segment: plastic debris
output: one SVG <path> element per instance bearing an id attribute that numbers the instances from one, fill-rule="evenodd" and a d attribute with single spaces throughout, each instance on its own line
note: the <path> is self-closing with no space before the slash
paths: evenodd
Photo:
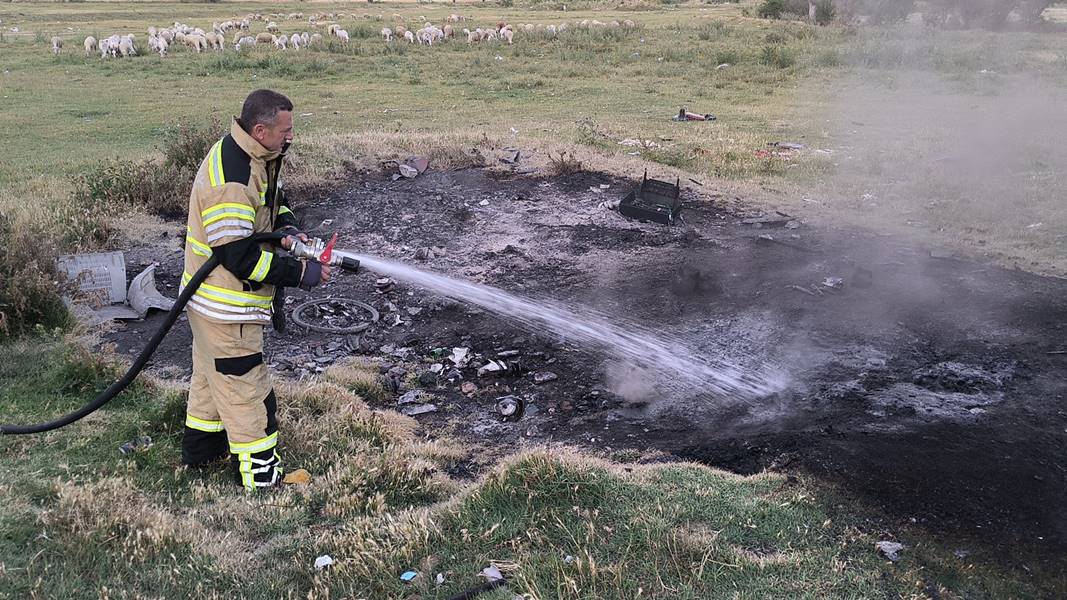
<path id="1" fill-rule="evenodd" d="M 418 575 L 418 573 L 414 571 L 407 571 L 400 575 L 400 579 L 405 582 L 409 583 L 415 579 Z"/>
<path id="2" fill-rule="evenodd" d="M 443 573 L 438 573 L 435 578 L 435 583 L 438 585 L 442 585 L 445 581 L 445 579 Z"/>
<path id="3" fill-rule="evenodd" d="M 524 412 L 525 404 L 521 398 L 510 395 L 498 398 L 496 402 L 496 408 L 497 412 L 504 421 L 513 422 L 520 420 Z"/>
<path id="4" fill-rule="evenodd" d="M 334 564 L 333 558 L 328 555 L 323 555 L 316 558 L 314 562 L 314 566 L 316 570 L 322 570 L 328 568 Z"/>
<path id="5" fill-rule="evenodd" d="M 503 580 L 503 575 L 499 569 L 495 565 L 491 565 L 483 570 L 478 574 L 483 577 L 488 581 L 491 582 L 499 581 Z"/>
<path id="6" fill-rule="evenodd" d="M 454 347 L 448 359 L 459 368 L 466 367 L 470 359 L 470 349 L 465 347 Z"/>
<path id="7" fill-rule="evenodd" d="M 900 559 L 899 553 L 903 551 L 904 545 L 898 542 L 886 541 L 880 541 L 876 543 L 877 551 L 891 561 L 895 562 Z"/>
<path id="8" fill-rule="evenodd" d="M 558 375 L 553 372 L 549 371 L 539 371 L 534 374 L 534 379 L 535 383 L 539 384 L 549 382 L 558 379 Z"/>
<path id="9" fill-rule="evenodd" d="M 129 441 L 122 444 L 119 448 L 120 453 L 126 455 L 136 452 L 143 452 L 153 445 L 152 439 L 148 436 L 139 436 Z"/>

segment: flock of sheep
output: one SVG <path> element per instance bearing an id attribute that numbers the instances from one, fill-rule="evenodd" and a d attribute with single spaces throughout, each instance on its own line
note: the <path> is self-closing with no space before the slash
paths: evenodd
<path id="1" fill-rule="evenodd" d="M 147 49 L 164 57 L 175 44 L 183 45 L 199 53 L 206 51 L 222 51 L 227 44 L 227 35 L 233 34 L 229 43 L 238 51 L 260 45 L 267 45 L 281 50 L 292 49 L 297 50 L 321 44 L 326 39 L 322 33 L 302 33 L 283 34 L 276 20 L 293 20 L 304 19 L 302 13 L 268 15 L 250 14 L 242 18 L 213 23 L 210 31 L 176 22 L 171 26 L 163 28 L 148 27 Z M 422 27 L 413 31 L 401 24 L 381 29 L 381 36 L 388 43 L 395 39 L 429 46 L 457 36 L 456 26 L 467 19 L 460 15 L 452 14 L 446 18 L 443 27 L 438 27 L 421 17 Z M 553 36 L 566 32 L 570 28 L 566 22 L 556 25 L 528 24 L 513 25 L 502 22 L 491 28 L 461 29 L 468 44 L 498 40 L 512 45 L 516 32 Z M 101 58 L 137 56 L 140 52 L 135 34 L 116 35 L 98 40 L 92 36 L 85 37 L 83 45 L 87 58 L 98 51 Z M 348 46 L 350 34 L 335 21 L 344 18 L 343 14 L 327 13 L 311 15 L 307 21 L 310 27 L 324 29 L 325 35 L 338 41 L 341 46 Z M 637 26 L 632 20 L 604 22 L 586 19 L 573 25 L 578 29 L 621 28 L 633 29 Z M 63 47 L 63 40 L 57 36 L 51 39 L 53 53 L 59 54 Z M 254 35 L 250 32 L 252 24 L 258 21 L 265 21 L 265 30 Z M 394 13 L 393 18 L 401 19 L 400 15 Z"/>

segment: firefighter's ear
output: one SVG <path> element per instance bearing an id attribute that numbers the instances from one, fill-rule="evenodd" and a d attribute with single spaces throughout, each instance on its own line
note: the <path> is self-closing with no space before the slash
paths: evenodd
<path id="1" fill-rule="evenodd" d="M 256 123 L 251 129 L 250 134 L 256 141 L 261 142 L 265 139 L 268 129 L 265 124 L 260 123 Z"/>

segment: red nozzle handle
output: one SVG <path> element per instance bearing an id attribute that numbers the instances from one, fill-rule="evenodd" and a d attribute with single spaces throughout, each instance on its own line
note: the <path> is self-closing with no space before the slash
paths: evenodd
<path id="1" fill-rule="evenodd" d="M 329 264 L 332 257 L 332 251 L 334 247 L 335 243 L 337 239 L 337 233 L 335 233 L 330 240 L 321 254 L 318 261 L 322 264 Z"/>

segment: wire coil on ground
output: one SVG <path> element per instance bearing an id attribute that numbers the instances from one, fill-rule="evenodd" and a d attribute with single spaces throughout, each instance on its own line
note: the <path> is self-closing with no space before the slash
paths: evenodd
<path id="1" fill-rule="evenodd" d="M 293 322 L 297 325 L 311 331 L 334 334 L 348 335 L 360 333 L 368 329 L 371 325 L 379 320 L 379 313 L 373 306 L 360 301 L 344 298 L 327 298 L 310 300 L 300 304 L 293 309 L 291 314 Z M 317 325 L 307 322 L 303 314 L 308 309 L 314 306 L 326 304 L 341 304 L 358 308 L 369 313 L 371 317 L 369 321 L 359 323 L 349 327 L 336 327 Z"/>

